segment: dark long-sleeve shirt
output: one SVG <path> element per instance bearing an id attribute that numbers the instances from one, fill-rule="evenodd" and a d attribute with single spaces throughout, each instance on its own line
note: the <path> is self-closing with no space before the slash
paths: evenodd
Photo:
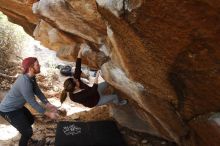
<path id="1" fill-rule="evenodd" d="M 45 104 L 49 102 L 39 88 L 37 83 L 36 82 L 35 77 L 30 78 L 30 77 L 27 76 L 29 75 L 23 74 L 18 77 L 18 78 L 15 82 L 12 87 L 1 102 L 0 105 L 0 111 L 4 112 L 8 112 L 16 110 L 22 108 L 26 102 L 28 103 L 36 110 L 40 113 L 44 113 L 45 111 L 45 110 L 35 99 L 35 95 Z"/>
<path id="2" fill-rule="evenodd" d="M 92 107 L 96 106 L 99 100 L 100 96 L 97 89 L 98 88 L 98 84 L 94 84 L 92 85 L 94 86 L 90 87 L 81 81 L 80 78 L 82 72 L 81 69 L 81 58 L 77 58 L 76 63 L 75 71 L 74 76 L 74 78 L 78 79 L 80 83 L 80 88 L 85 90 L 82 90 L 82 91 L 75 93 L 70 93 L 69 95 L 71 100 L 78 103 L 82 104 L 87 107 Z"/>

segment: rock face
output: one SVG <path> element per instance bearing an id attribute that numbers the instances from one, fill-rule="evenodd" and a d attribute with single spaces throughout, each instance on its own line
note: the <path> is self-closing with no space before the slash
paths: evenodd
<path id="1" fill-rule="evenodd" d="M 74 60 L 81 44 L 86 43 L 92 50 L 84 55 L 85 63 L 94 68 L 101 68 L 102 70 L 104 79 L 116 88 L 121 94 L 129 100 L 130 107 L 133 108 L 137 116 L 148 124 L 146 127 L 150 127 L 150 133 L 175 142 L 180 145 L 193 146 L 198 146 L 216 145 L 220 142 L 219 138 L 214 139 L 214 137 L 219 137 L 219 122 L 215 119 L 210 120 L 210 113 L 215 113 L 219 111 L 220 107 L 220 93 L 218 89 L 220 85 L 219 71 L 220 65 L 220 39 L 219 35 L 220 31 L 220 3 L 216 0 L 196 0 L 192 1 L 168 0 L 161 1 L 157 0 L 117 0 L 41 0 L 33 4 L 33 1 L 9 1 L 0 0 L 0 10 L 16 23 L 23 26 L 29 33 L 33 33 L 35 37 L 48 47 L 57 51 L 59 56 L 64 59 Z M 214 128 L 214 132 L 210 131 Z M 31 10 L 32 5 L 33 12 Z"/>
<path id="2" fill-rule="evenodd" d="M 14 1 L 15 0 L 10 0 L 4 1 L 6 0 L 0 0 L 0 11 L 1 11 L 6 15 L 7 15 L 10 21 L 19 25 L 21 25 L 28 34 L 33 35 L 33 32 L 38 22 L 38 16 L 34 15 L 32 11 L 32 4 L 38 0 L 20 0 Z"/>
<path id="3" fill-rule="evenodd" d="M 56 1 L 52 0 L 53 1 L 49 1 L 45 0 L 47 1 L 41 1 L 37 3 L 35 3 L 33 7 L 33 11 L 34 13 L 39 15 L 48 19 L 48 21 L 58 28 L 69 33 L 79 36 L 85 39 L 95 43 L 101 44 L 106 32 L 106 28 L 104 24 L 104 21 L 102 20 L 100 15 L 97 10 L 96 3 L 95 1 L 89 1 L 89 2 L 85 0 L 68 1 L 60 0 Z"/>

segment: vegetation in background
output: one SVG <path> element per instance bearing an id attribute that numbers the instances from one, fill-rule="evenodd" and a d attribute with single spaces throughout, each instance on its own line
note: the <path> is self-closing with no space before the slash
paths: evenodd
<path id="1" fill-rule="evenodd" d="M 0 69 L 1 71 L 9 64 L 13 62 L 17 62 L 18 57 L 15 57 L 20 55 L 20 51 L 26 38 L 27 34 L 26 35 L 22 27 L 19 26 L 8 21 L 7 16 L 5 16 L 1 11 L 0 13 Z"/>
<path id="2" fill-rule="evenodd" d="M 13 79 L 7 78 L 6 78 L 2 75 L 14 76 L 17 72 L 19 68 L 19 64 L 21 60 L 16 56 L 20 56 L 21 50 L 28 35 L 24 32 L 23 28 L 19 26 L 8 21 L 7 16 L 5 16 L 1 11 L 0 13 L 0 89 L 8 89 L 9 86 L 12 81 L 13 83 Z"/>

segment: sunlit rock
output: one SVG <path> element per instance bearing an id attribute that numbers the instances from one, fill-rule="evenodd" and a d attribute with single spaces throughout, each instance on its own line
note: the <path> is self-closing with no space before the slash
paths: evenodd
<path id="1" fill-rule="evenodd" d="M 71 60 L 72 61 L 76 59 L 73 57 L 75 53 L 76 55 L 76 49 L 75 51 L 76 44 L 72 45 L 74 44 L 71 45 L 67 46 L 69 45 L 64 46 L 57 51 L 57 57 L 58 57 L 65 60 L 69 60 L 70 61 Z"/>
<path id="2" fill-rule="evenodd" d="M 128 12 L 125 11 L 132 11 L 132 10 L 137 8 L 140 7 L 143 1 L 144 0 L 96 0 L 96 1 L 100 7 L 103 7 L 107 9 L 112 12 L 115 16 L 120 17 L 120 15 L 122 15 Z"/>
<path id="3" fill-rule="evenodd" d="M 73 34 L 90 41 L 98 44 L 102 43 L 105 38 L 106 34 L 106 27 L 97 10 L 96 4 L 94 0 L 90 1 L 83 0 L 70 0 L 66 1 L 62 0 L 45 0 L 37 2 L 33 6 L 33 11 L 34 13 L 46 18 L 47 21 L 59 28 L 59 29 L 69 33 Z"/>
<path id="4" fill-rule="evenodd" d="M 75 44 L 74 39 L 72 39 L 69 37 L 65 35 L 66 34 L 62 32 L 53 27 L 45 21 L 41 20 L 40 22 L 35 29 L 33 35 L 34 33 L 34 37 L 42 43 L 43 45 L 56 51 L 60 50 L 59 49 L 68 45 L 71 46 L 75 46 Z M 72 52 L 71 54 L 73 55 Z"/>
<path id="5" fill-rule="evenodd" d="M 24 1 L 21 2 L 16 0 L 0 0 L 0 11 L 1 11 L 6 15 L 7 15 L 9 20 L 12 22 L 13 22 L 22 26 L 26 32 L 30 35 L 32 35 L 35 28 L 38 20 L 38 16 L 34 15 L 32 11 L 32 6 L 33 2 L 35 2 L 34 0 Z M 25 3 L 22 3 L 23 2 Z"/>

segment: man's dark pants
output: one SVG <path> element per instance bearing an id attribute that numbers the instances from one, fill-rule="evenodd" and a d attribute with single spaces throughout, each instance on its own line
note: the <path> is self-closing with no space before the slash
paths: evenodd
<path id="1" fill-rule="evenodd" d="M 28 141 L 31 137 L 33 133 L 32 127 L 31 126 L 34 122 L 34 118 L 33 116 L 27 108 L 23 107 L 21 109 L 9 112 L 1 112 L 0 110 L 0 115 L 4 118 L 13 126 L 21 133 L 21 137 L 19 142 L 19 146 L 27 146 L 28 142 Z"/>

